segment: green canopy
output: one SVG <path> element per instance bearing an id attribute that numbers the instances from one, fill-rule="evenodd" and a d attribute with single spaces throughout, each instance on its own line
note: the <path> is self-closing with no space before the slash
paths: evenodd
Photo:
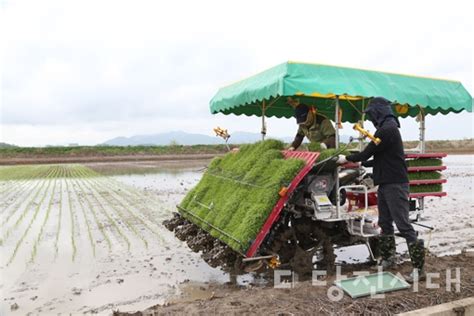
<path id="1" fill-rule="evenodd" d="M 256 115 L 261 117 L 263 111 L 266 117 L 293 117 L 294 111 L 292 107 L 287 104 L 287 96 L 299 98 L 301 103 L 316 107 L 317 112 L 334 120 L 335 116 L 335 100 L 338 95 L 341 110 L 340 115 L 342 122 L 356 122 L 362 119 L 362 114 L 370 99 L 377 96 L 385 97 L 394 103 L 394 113 L 402 117 L 419 115 L 421 109 L 424 114 L 438 114 L 457 113 L 464 110 L 472 112 L 472 97 L 459 81 L 455 81 L 421 77 L 323 65 L 292 62 L 287 62 L 220 89 L 210 102 L 211 113 Z"/>

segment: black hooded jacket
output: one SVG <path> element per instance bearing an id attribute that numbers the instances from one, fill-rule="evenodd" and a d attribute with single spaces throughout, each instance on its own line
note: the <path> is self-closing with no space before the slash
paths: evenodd
<path id="1" fill-rule="evenodd" d="M 388 101 L 382 98 L 376 98 L 372 101 L 377 101 L 377 99 L 382 99 L 388 102 L 388 104 L 384 103 L 372 102 L 366 111 L 367 115 L 377 129 L 374 136 L 381 139 L 381 143 L 377 146 L 374 142 L 370 142 L 362 152 L 346 156 L 346 160 L 354 162 L 362 161 L 362 165 L 368 167 L 373 167 L 373 176 L 374 184 L 403 183 L 408 183 L 407 166 L 405 161 L 405 157 L 401 135 L 399 131 L 400 124 L 397 118 L 393 114 Z M 372 156 L 375 158 L 373 160 L 367 161 Z"/>

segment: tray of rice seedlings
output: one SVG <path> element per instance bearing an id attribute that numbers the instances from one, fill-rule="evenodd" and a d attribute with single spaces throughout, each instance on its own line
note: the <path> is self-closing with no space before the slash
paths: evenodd
<path id="1" fill-rule="evenodd" d="M 410 193 L 429 193 L 442 192 L 442 183 L 447 182 L 442 177 L 441 172 L 436 170 L 442 170 L 439 168 L 445 168 L 442 163 L 442 159 L 430 157 L 425 157 L 421 156 L 419 157 L 413 157 L 406 160 L 409 171 L 408 175 L 410 183 Z"/>
<path id="2" fill-rule="evenodd" d="M 257 143 L 242 146 L 237 153 L 229 153 L 225 156 L 216 158 L 211 162 L 199 183 L 186 196 L 178 206 L 179 213 L 185 218 L 198 226 L 239 253 L 244 254 L 255 239 L 272 210 L 281 197 L 279 194 L 282 188 L 288 186 L 305 164 L 304 160 L 290 158 L 285 160 L 282 151 L 284 144 L 276 140 L 268 140 Z"/>
<path id="3" fill-rule="evenodd" d="M 410 193 L 427 193 L 438 192 L 442 192 L 442 184 L 422 184 L 424 185 L 420 185 L 410 186 Z"/>
<path id="4" fill-rule="evenodd" d="M 407 166 L 410 167 L 430 166 L 440 166 L 442 165 L 442 161 L 441 159 L 429 158 L 423 158 L 421 159 L 408 159 L 407 162 Z"/>
<path id="5" fill-rule="evenodd" d="M 440 179 L 442 178 L 442 174 L 440 172 L 436 171 L 427 171 L 423 172 L 410 172 L 408 173 L 408 177 L 410 181 L 415 180 L 435 180 Z"/>

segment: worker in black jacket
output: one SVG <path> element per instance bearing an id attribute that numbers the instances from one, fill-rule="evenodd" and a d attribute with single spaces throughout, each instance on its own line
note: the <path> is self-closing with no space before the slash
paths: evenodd
<path id="1" fill-rule="evenodd" d="M 392 268 L 395 264 L 395 243 L 393 221 L 395 223 L 400 233 L 406 240 L 414 270 L 407 280 L 412 282 L 416 276 L 420 279 L 424 278 L 424 244 L 422 239 L 418 239 L 415 231 L 409 219 L 409 184 L 402 139 L 399 130 L 400 124 L 397 118 L 393 115 L 390 101 L 381 97 L 377 97 L 371 100 L 365 112 L 369 120 L 373 123 L 377 130 L 374 136 L 380 138 L 381 142 L 377 145 L 371 141 L 362 152 L 339 157 L 338 163 L 362 161 L 362 166 L 373 167 L 373 176 L 374 184 L 379 186 L 377 193 L 379 217 L 378 224 L 382 230 L 380 238 L 380 251 L 382 258 L 381 264 L 383 268 Z M 373 156 L 373 161 L 368 159 Z"/>

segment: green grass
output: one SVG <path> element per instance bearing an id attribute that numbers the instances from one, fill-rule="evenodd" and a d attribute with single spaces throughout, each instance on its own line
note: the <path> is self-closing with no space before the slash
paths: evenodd
<path id="1" fill-rule="evenodd" d="M 201 227 L 215 237 L 223 241 L 235 250 L 242 253 L 246 251 L 260 230 L 272 209 L 280 197 L 278 193 L 282 186 L 287 186 L 304 165 L 304 161 L 295 159 L 283 159 L 281 151 L 285 146 L 282 142 L 274 140 L 268 140 L 254 144 L 242 146 L 238 153 L 231 153 L 213 160 L 198 185 L 189 192 L 179 206 L 194 215 L 182 211 L 182 215 Z M 219 230 L 225 231 L 223 235 Z"/>
<path id="2" fill-rule="evenodd" d="M 427 158 L 421 158 L 417 159 L 408 159 L 407 162 L 408 167 L 429 166 L 440 166 L 442 165 L 442 161 L 441 159 Z"/>

